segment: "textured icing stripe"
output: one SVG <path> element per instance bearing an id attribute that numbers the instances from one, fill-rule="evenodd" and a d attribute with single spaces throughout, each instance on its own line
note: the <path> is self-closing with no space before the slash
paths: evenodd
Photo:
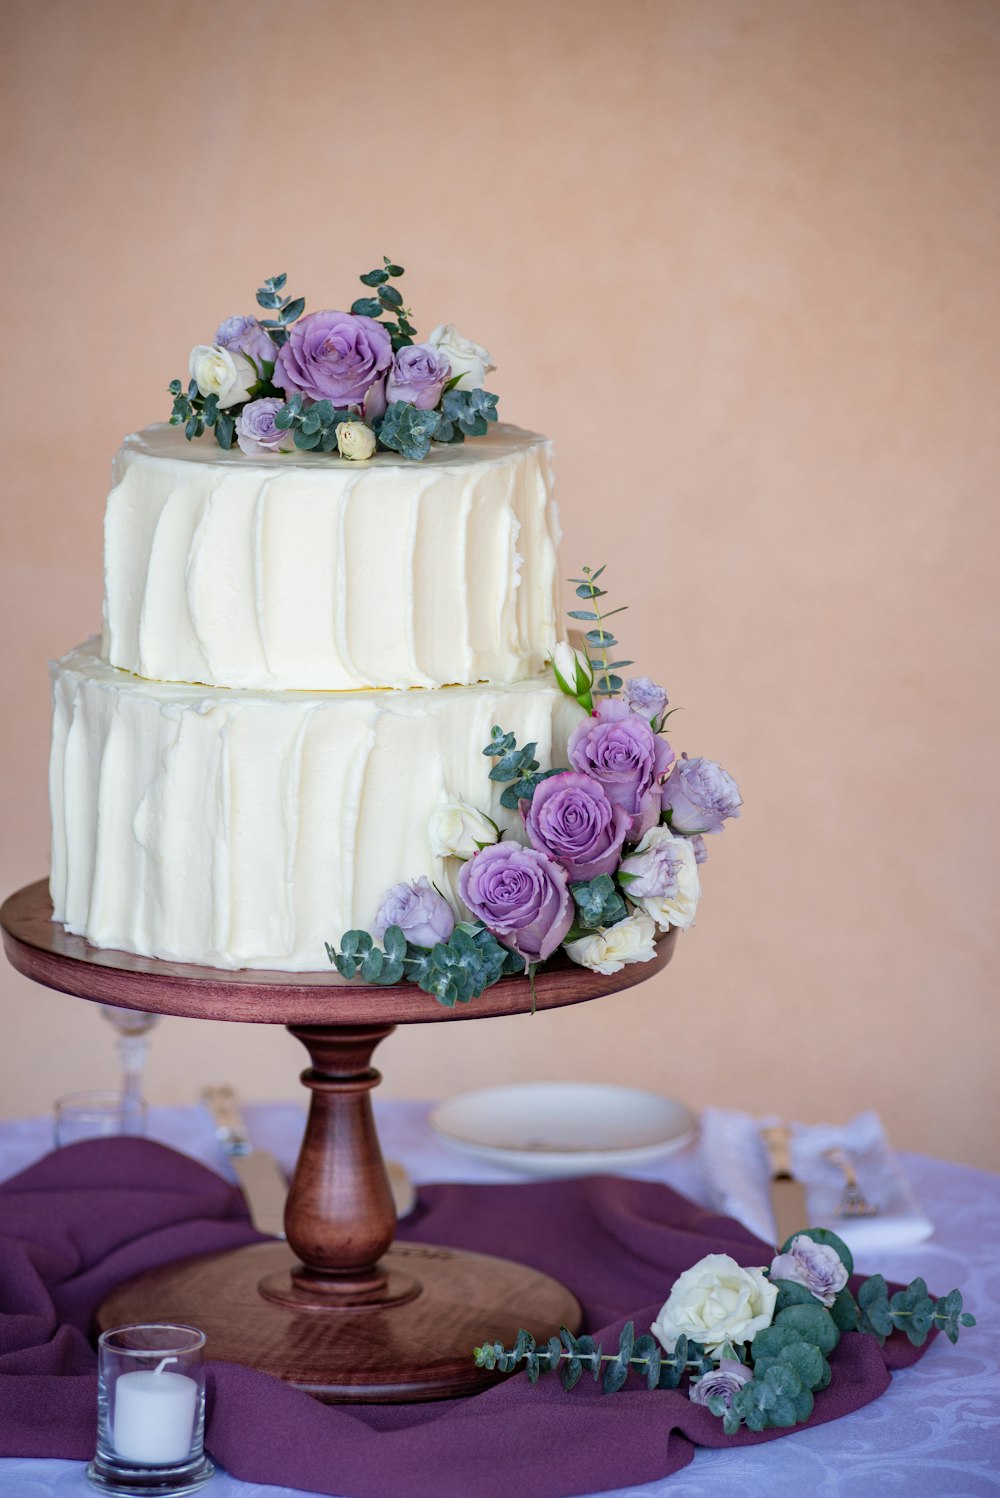
<path id="1" fill-rule="evenodd" d="M 197 688 L 138 680 L 99 661 L 95 643 L 71 653 L 55 670 L 52 766 L 53 892 L 57 915 L 94 943 L 181 961 L 325 971 L 325 944 L 353 926 L 370 927 L 383 891 L 393 882 L 448 874 L 429 851 L 428 817 L 447 791 L 480 806 L 512 835 L 523 837 L 520 818 L 499 807 L 500 786 L 488 780 L 489 764 L 480 751 L 498 722 L 524 742 L 535 739 L 541 756 L 551 741 L 556 764 L 582 712 L 545 679 L 502 687 L 457 687 L 433 692 L 317 694 Z"/>

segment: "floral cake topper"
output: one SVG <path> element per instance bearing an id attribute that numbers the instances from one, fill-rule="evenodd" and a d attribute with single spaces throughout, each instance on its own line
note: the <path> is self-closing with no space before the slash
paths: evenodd
<path id="1" fill-rule="evenodd" d="M 370 459 L 378 449 L 394 451 L 411 460 L 425 459 L 433 442 L 449 444 L 485 434 L 497 417 L 497 398 L 482 386 L 495 367 L 488 351 L 447 324 L 438 325 L 423 342 L 417 342 L 412 315 L 394 281 L 404 274 L 403 268 L 383 256 L 383 265 L 359 277 L 374 294 L 355 299 L 349 311 L 324 310 L 305 315 L 305 298 L 284 295 L 285 274 L 268 278 L 256 294 L 259 307 L 273 315 L 260 319 L 253 315 L 229 317 L 216 329 L 214 344 L 196 344 L 189 357 L 189 385 L 175 378 L 168 388 L 173 400 L 170 424 L 182 425 L 189 441 L 212 429 L 219 446 L 227 450 L 235 443 L 251 457 L 299 450 L 332 453 L 353 461 Z"/>

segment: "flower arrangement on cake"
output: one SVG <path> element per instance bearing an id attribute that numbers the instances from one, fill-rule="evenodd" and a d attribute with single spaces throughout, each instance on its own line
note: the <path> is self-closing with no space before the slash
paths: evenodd
<path id="1" fill-rule="evenodd" d="M 432 443 L 457 443 L 484 434 L 497 417 L 497 397 L 481 387 L 494 366 L 488 351 L 447 324 L 437 325 L 424 342 L 417 342 L 413 314 L 393 282 L 404 274 L 404 268 L 383 257 L 383 265 L 360 276 L 361 282 L 375 294 L 355 299 L 348 312 L 325 309 L 305 316 L 305 298 L 285 295 L 286 274 L 269 277 L 255 295 L 260 308 L 275 315 L 260 320 L 252 315 L 231 316 L 219 325 L 212 345 L 197 344 L 190 353 L 188 386 L 176 378 L 168 388 L 174 400 L 170 423 L 183 426 L 189 441 L 212 429 L 219 445 L 228 451 L 234 443 L 251 456 L 296 450 L 334 453 L 350 461 L 368 460 L 381 448 L 418 461 L 426 457 Z"/>
<path id="2" fill-rule="evenodd" d="M 654 958 L 657 935 L 692 925 L 700 893 L 698 865 L 706 860 L 705 836 L 721 832 L 727 819 L 738 817 L 741 800 L 736 782 L 719 764 L 704 758 L 677 757 L 663 733 L 669 716 L 666 691 L 647 677 L 624 679 L 619 673 L 634 662 L 608 658 L 618 644 L 606 620 L 623 608 L 603 612 L 602 568 L 584 568 L 574 587 L 587 607 L 571 611 L 570 617 L 586 624 L 582 652 L 565 643 L 557 647 L 552 667 L 558 686 L 587 713 L 568 740 L 568 765 L 541 769 L 533 742 L 521 746 L 497 724 L 482 754 L 495 762 L 487 777 L 504 785 L 500 805 L 520 814 L 524 837 L 506 836 L 484 810 L 452 797 L 434 810 L 429 831 L 434 855 L 459 862 L 458 893 L 472 920 L 459 920 L 450 901 L 425 877 L 392 886 L 382 899 L 371 931 L 348 930 L 337 948 L 327 942 L 327 954 L 342 976 L 384 986 L 408 979 L 447 1006 L 467 1002 L 503 977 L 527 973 L 533 983 L 536 969 L 561 950 L 574 962 L 604 975 Z"/>
<path id="3" fill-rule="evenodd" d="M 542 1347 L 522 1328 L 512 1349 L 494 1341 L 473 1349 L 476 1366 L 507 1372 L 523 1363 L 532 1384 L 542 1373 L 559 1371 L 564 1388 L 572 1389 L 587 1371 L 607 1394 L 622 1390 L 633 1372 L 652 1390 L 686 1387 L 690 1398 L 721 1418 L 726 1434 L 794 1426 L 809 1419 L 816 1394 L 835 1378 L 829 1359 L 844 1333 L 870 1335 L 881 1345 L 896 1330 L 918 1347 L 936 1330 L 957 1343 L 960 1328 L 976 1325 L 957 1289 L 935 1300 L 921 1277 L 891 1295 L 885 1278 L 878 1273 L 858 1283 L 856 1297 L 848 1283 L 855 1269 L 850 1249 L 835 1233 L 823 1228 L 808 1228 L 791 1236 L 767 1267 L 742 1267 L 728 1254 L 709 1254 L 679 1276 L 649 1331 L 636 1338 L 633 1321 L 623 1326 L 617 1352 L 609 1355 L 587 1335 L 575 1336 L 565 1329 Z"/>

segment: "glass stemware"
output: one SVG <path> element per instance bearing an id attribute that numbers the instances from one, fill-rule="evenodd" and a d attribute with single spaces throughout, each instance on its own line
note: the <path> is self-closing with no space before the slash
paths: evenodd
<path id="1" fill-rule="evenodd" d="M 132 1010 L 103 1004 L 99 1006 L 101 1015 L 114 1027 L 118 1037 L 117 1047 L 122 1071 L 121 1092 L 127 1097 L 141 1098 L 143 1094 L 143 1078 L 150 1045 L 150 1033 L 163 1017 L 158 1014 Z"/>

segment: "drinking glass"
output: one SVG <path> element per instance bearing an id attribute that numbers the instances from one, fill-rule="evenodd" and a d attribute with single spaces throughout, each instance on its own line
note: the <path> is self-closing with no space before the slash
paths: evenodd
<path id="1" fill-rule="evenodd" d="M 99 1005 L 100 1013 L 114 1028 L 118 1036 L 118 1050 L 122 1073 L 121 1090 L 124 1094 L 139 1097 L 143 1095 L 142 1080 L 150 1046 L 149 1034 L 161 1019 L 161 1015 L 107 1005 Z"/>
<path id="2" fill-rule="evenodd" d="M 143 1098 L 110 1091 L 89 1091 L 70 1094 L 58 1099 L 55 1104 L 55 1144 L 57 1148 L 86 1139 L 113 1137 L 144 1134 L 146 1125 L 146 1104 Z"/>
<path id="3" fill-rule="evenodd" d="M 199 1489 L 215 1471 L 204 1452 L 205 1378 L 202 1357 L 206 1335 L 196 1328 L 174 1324 L 146 1324 L 109 1329 L 99 1337 L 97 1452 L 86 1473 L 91 1483 L 106 1493 L 151 1498 L 176 1498 Z"/>

